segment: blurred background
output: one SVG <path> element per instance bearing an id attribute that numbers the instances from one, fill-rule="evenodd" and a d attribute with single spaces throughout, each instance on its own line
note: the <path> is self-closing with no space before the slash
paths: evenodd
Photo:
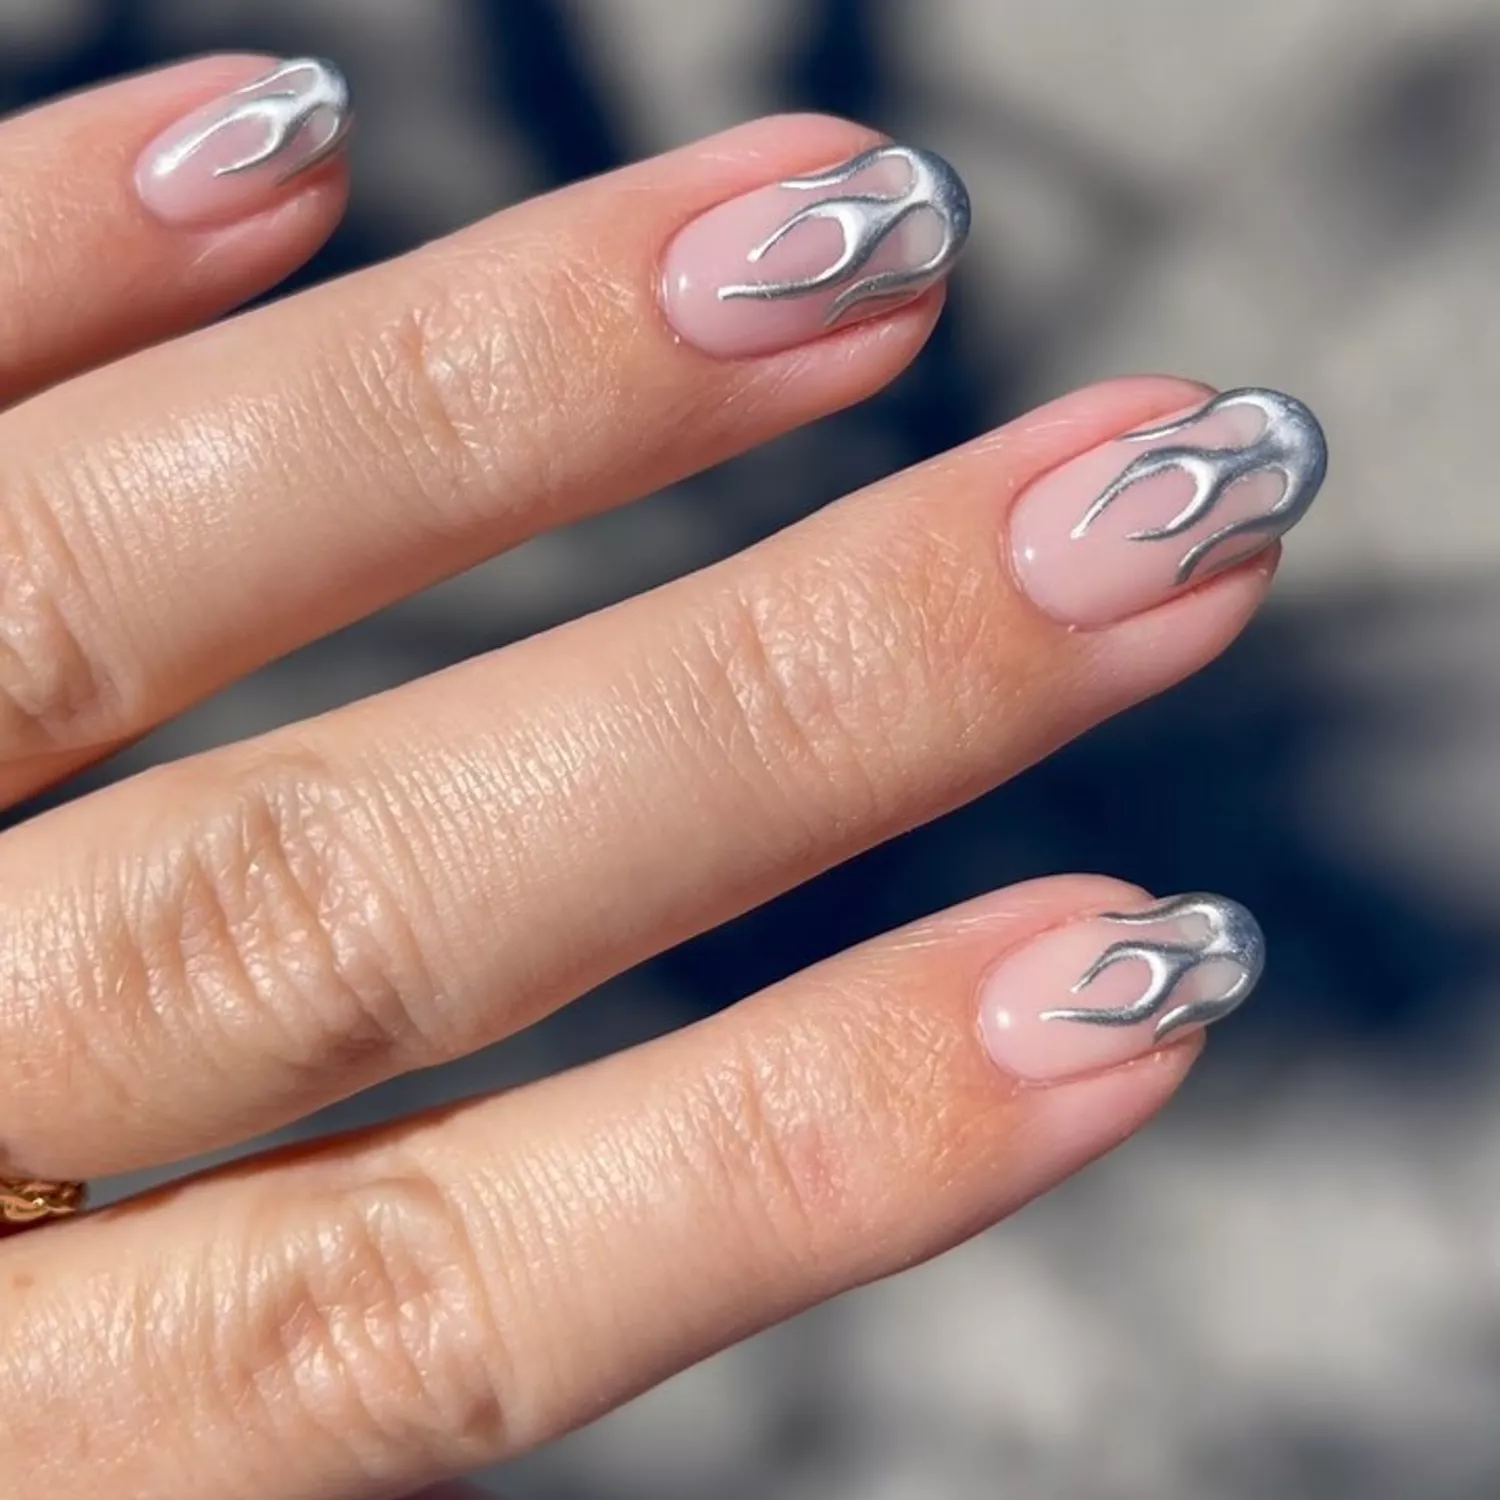
<path id="1" fill-rule="evenodd" d="M 1289 388 L 1324 417 L 1335 460 L 1329 492 L 1291 547 L 1272 608 L 1228 657 L 1192 684 L 1110 725 L 1007 788 L 617 982 L 531 1035 L 437 1075 L 401 1082 L 312 1122 L 321 1130 L 544 1072 L 676 1026 L 867 935 L 1012 879 L 1070 869 L 1109 871 L 1158 890 L 1220 889 L 1260 914 L 1272 949 L 1264 992 L 1220 1035 L 1177 1105 L 1146 1135 L 1014 1221 L 933 1265 L 847 1298 L 708 1363 L 498 1479 L 515 1500 L 972 1500 L 1234 1500 L 1492 1496 L 1500 1492 L 1500 617 L 1496 410 L 1500 394 L 1500 11 L 1492 0 L 752 0 L 0 0 L 0 104 L 7 108 L 203 49 L 326 53 L 351 74 L 361 115 L 349 222 L 300 283 L 346 272 L 533 193 L 771 110 L 809 107 L 851 114 L 953 159 L 975 196 L 976 233 L 942 328 L 917 367 L 879 401 L 624 512 L 547 538 L 264 672 L 119 759 L 111 776 L 352 699 L 538 630 L 726 554 L 844 492 L 1092 379 L 1140 370 Z"/>

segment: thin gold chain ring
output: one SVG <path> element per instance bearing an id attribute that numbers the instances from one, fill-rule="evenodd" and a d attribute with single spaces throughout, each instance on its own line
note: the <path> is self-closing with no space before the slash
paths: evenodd
<path id="1" fill-rule="evenodd" d="M 73 1215 L 85 1207 L 86 1185 L 81 1182 L 49 1182 L 34 1180 L 0 1180 L 0 1225 L 19 1226 L 33 1225 L 49 1219 Z"/>

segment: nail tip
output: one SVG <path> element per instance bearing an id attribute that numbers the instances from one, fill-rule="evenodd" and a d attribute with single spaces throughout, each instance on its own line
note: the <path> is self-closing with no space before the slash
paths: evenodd
<path id="1" fill-rule="evenodd" d="M 890 143 L 862 151 L 827 171 L 780 181 L 780 189 L 828 191 L 832 194 L 796 210 L 744 256 L 747 264 L 760 265 L 768 253 L 804 224 L 817 220 L 834 223 L 845 241 L 839 259 L 826 271 L 774 281 L 721 285 L 714 294 L 720 303 L 742 300 L 771 303 L 838 290 L 836 298 L 821 320 L 825 328 L 833 327 L 858 306 L 871 301 L 898 305 L 915 299 L 948 276 L 968 242 L 972 212 L 968 191 L 957 171 L 943 157 L 923 149 Z M 932 213 L 942 226 L 940 243 L 922 263 L 869 270 L 870 263 L 907 219 L 920 212 Z M 836 192 L 870 168 L 888 160 L 901 161 L 910 179 L 901 190 Z"/>
<path id="2" fill-rule="evenodd" d="M 1065 1008 L 1043 1012 L 1040 1019 L 1100 1026 L 1132 1025 L 1156 1016 L 1154 1039 L 1159 1042 L 1179 1032 L 1208 1025 L 1225 1018 L 1248 999 L 1264 973 L 1266 950 L 1263 929 L 1248 908 L 1235 900 L 1207 892 L 1194 892 L 1162 899 L 1134 912 L 1101 912 L 1098 920 L 1128 927 L 1145 927 L 1177 921 L 1196 920 L 1206 924 L 1207 934 L 1193 941 L 1135 940 L 1127 956 L 1146 963 L 1151 979 L 1141 998 L 1129 1006 L 1111 1009 Z M 1235 967 L 1239 975 L 1229 989 L 1167 1009 L 1180 984 L 1192 973 L 1213 962 L 1227 962 Z M 1071 991 L 1078 994 L 1101 969 L 1102 955 Z"/>
<path id="3" fill-rule="evenodd" d="M 1164 542 L 1203 527 L 1207 530 L 1178 561 L 1173 570 L 1174 587 L 1180 588 L 1257 555 L 1303 520 L 1324 485 L 1328 467 L 1327 434 L 1312 409 L 1300 399 L 1269 387 L 1243 386 L 1214 395 L 1188 414 L 1124 434 L 1125 443 L 1165 442 L 1137 457 L 1093 500 L 1069 536 L 1076 541 L 1131 488 L 1142 481 L 1177 474 L 1191 482 L 1191 494 L 1167 523 L 1125 531 L 1124 540 L 1135 544 Z M 1189 439 L 1165 443 L 1224 412 L 1243 407 L 1253 408 L 1263 420 L 1255 435 L 1232 445 L 1193 444 Z M 1265 475 L 1280 476 L 1282 488 L 1274 503 L 1253 515 L 1241 516 L 1213 529 L 1214 517 L 1230 493 L 1245 481 Z M 1222 549 L 1239 538 L 1253 543 L 1236 555 L 1226 557 Z M 1223 561 L 1205 572 L 1216 553 Z"/>
<path id="4" fill-rule="evenodd" d="M 926 148 L 909 147 L 912 156 L 920 162 L 932 179 L 942 185 L 942 196 L 956 242 L 953 254 L 955 261 L 966 247 L 972 227 L 972 201 L 967 185 L 958 169 L 945 157 Z"/>

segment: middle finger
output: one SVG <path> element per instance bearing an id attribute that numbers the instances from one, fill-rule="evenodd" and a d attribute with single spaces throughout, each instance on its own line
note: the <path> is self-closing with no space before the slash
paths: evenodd
<path id="1" fill-rule="evenodd" d="M 725 563 L 598 616 L 306 725 L 152 773 L 25 825 L 0 843 L 0 901 L 8 915 L 0 958 L 0 1067 L 14 1081 L 0 1100 L 0 1134 L 18 1167 L 45 1178 L 94 1176 L 243 1139 L 395 1073 L 453 1058 L 523 1026 L 610 975 L 1002 780 L 1102 717 L 1194 670 L 1230 640 L 1263 596 L 1270 561 L 1239 568 L 1154 610 L 1199 531 L 1147 543 L 1122 528 L 1171 517 L 1183 500 L 1170 475 L 1137 486 L 1134 517 L 1109 514 L 1057 565 L 1048 548 L 1140 454 L 1122 435 L 1203 402 L 1199 388 L 1141 379 L 1085 391 L 954 454 L 882 484 Z M 1113 620 L 1093 618 L 1075 588 L 1093 577 Z M 1262 494 L 1252 478 L 1235 504 Z"/>

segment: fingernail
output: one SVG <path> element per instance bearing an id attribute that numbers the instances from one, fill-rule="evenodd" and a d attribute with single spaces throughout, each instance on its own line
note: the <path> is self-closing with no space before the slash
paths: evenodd
<path id="1" fill-rule="evenodd" d="M 325 160 L 342 146 L 352 123 L 348 86 L 341 72 L 325 61 L 304 58 L 285 62 L 263 76 L 194 111 L 156 139 L 143 154 L 136 169 L 137 192 L 150 212 L 170 224 L 204 228 L 246 217 L 267 207 L 286 183 Z"/>
<path id="2" fill-rule="evenodd" d="M 970 220 L 969 198 L 960 177 L 946 161 L 931 153 L 895 144 L 868 150 L 831 169 L 759 189 L 710 210 L 684 228 L 668 248 L 663 267 L 662 296 L 666 316 L 682 339 L 716 358 L 742 358 L 792 347 L 848 322 L 874 316 L 915 299 L 950 272 L 966 241 Z"/>
<path id="3" fill-rule="evenodd" d="M 1326 441 L 1318 420 L 1301 401 L 1269 389 L 1238 389 L 1085 453 L 1037 481 L 1015 504 L 1010 522 L 1013 568 L 1024 589 L 1044 611 L 1065 624 L 1096 628 L 1144 610 L 1264 549 L 1299 521 L 1315 499 L 1327 471 Z"/>
<path id="4" fill-rule="evenodd" d="M 1053 1081 L 1113 1066 L 1152 1051 L 1172 1038 L 1224 1018 L 1249 996 L 1264 966 L 1264 938 L 1253 916 L 1239 904 L 1218 896 L 1197 894 L 1171 898 L 1132 912 L 1102 914 L 1046 932 L 1003 960 L 983 983 L 980 1000 L 980 1031 L 991 1057 L 1002 1069 L 1028 1081 Z"/>

